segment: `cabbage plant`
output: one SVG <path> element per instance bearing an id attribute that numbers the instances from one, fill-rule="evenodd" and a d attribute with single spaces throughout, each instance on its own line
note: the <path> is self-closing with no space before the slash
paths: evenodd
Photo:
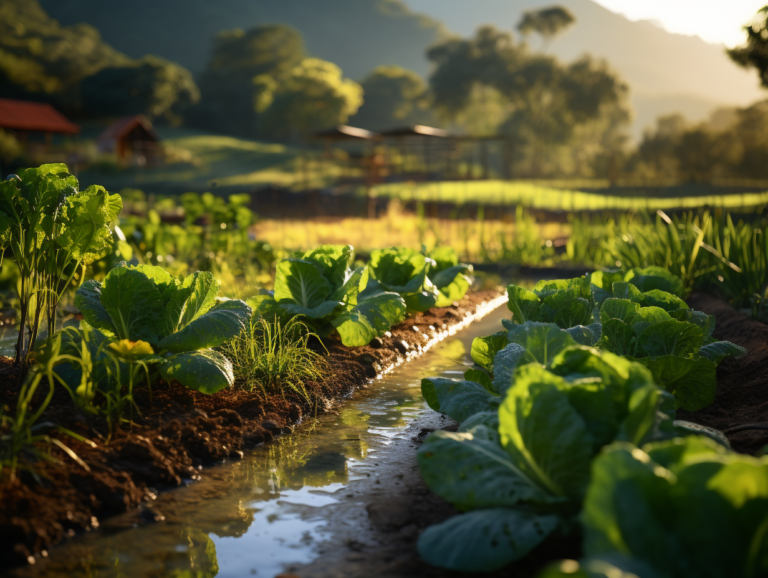
<path id="1" fill-rule="evenodd" d="M 507 290 L 509 299 L 508 307 L 513 314 L 511 324 L 523 324 L 530 321 L 553 323 L 564 329 L 576 326 L 587 326 L 593 322 L 593 312 L 595 304 L 589 276 L 565 280 L 546 280 L 538 281 L 532 292 L 516 285 L 510 285 Z"/>
<path id="2" fill-rule="evenodd" d="M 418 452 L 419 468 L 429 488 L 465 513 L 427 529 L 419 538 L 418 549 L 424 560 L 434 565 L 455 570 L 476 572 L 496 569 L 522 557 L 553 532 L 573 529 L 590 479 L 590 463 L 603 447 L 617 439 L 637 444 L 676 435 L 673 422 L 674 412 L 671 396 L 655 384 L 649 371 L 641 365 L 582 345 L 564 349 L 545 368 L 534 362 L 518 367 L 497 411 L 475 413 L 463 422 L 459 432 L 438 431 L 430 435 Z"/>
<path id="3" fill-rule="evenodd" d="M 472 282 L 472 265 L 459 262 L 458 256 L 452 247 L 437 247 L 426 255 L 435 262 L 428 272 L 428 278 L 437 290 L 435 307 L 446 307 L 459 300 L 465 296 Z"/>
<path id="4" fill-rule="evenodd" d="M 397 293 L 380 290 L 363 293 L 368 285 L 369 272 L 367 267 L 350 268 L 354 257 L 352 246 L 325 245 L 298 255 L 294 258 L 286 259 L 277 263 L 274 292 L 258 296 L 248 301 L 259 314 L 267 317 L 276 315 L 285 318 L 297 316 L 313 331 L 323 337 L 337 331 L 343 344 L 350 347 L 367 345 L 373 338 L 381 335 L 404 318 L 406 306 L 402 297 Z"/>
<path id="5" fill-rule="evenodd" d="M 429 278 L 429 270 L 436 265 L 434 260 L 416 251 L 405 248 L 375 249 L 371 255 L 368 265 L 370 272 L 370 277 L 364 296 L 374 295 L 381 292 L 393 292 L 399 294 L 403 299 L 409 312 L 423 312 L 435 306 L 440 295 L 439 290 Z M 456 275 L 452 273 L 444 275 L 446 279 L 452 275 L 454 280 Z M 448 288 L 449 283 L 443 286 Z"/>
<path id="6" fill-rule="evenodd" d="M 245 329 L 251 314 L 251 308 L 240 300 L 218 298 L 219 283 L 212 273 L 199 271 L 184 278 L 176 278 L 160 267 L 144 265 L 132 266 L 122 264 L 110 271 L 102 283 L 92 280 L 86 282 L 76 291 L 75 304 L 82 312 L 85 322 L 97 331 L 93 336 L 93 342 L 100 348 L 104 340 L 116 352 L 152 365 L 167 380 L 175 380 L 188 388 L 206 393 L 213 393 L 233 384 L 234 380 L 231 362 L 214 348 L 222 345 Z"/>
<path id="7" fill-rule="evenodd" d="M 582 517 L 585 532 L 584 551 L 591 558 L 623 558 L 635 561 L 647 569 L 637 573 L 640 578 L 672 578 L 694 576 L 704 578 L 718 578 L 726 576 L 755 577 L 768 575 L 768 542 L 765 537 L 768 526 L 768 457 L 756 458 L 732 452 L 706 438 L 691 436 L 647 445 L 640 449 L 626 442 L 613 444 L 593 461 L 592 480 L 587 490 Z"/>

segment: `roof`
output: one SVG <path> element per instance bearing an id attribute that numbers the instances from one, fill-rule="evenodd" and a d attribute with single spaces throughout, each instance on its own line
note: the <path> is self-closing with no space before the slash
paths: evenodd
<path id="1" fill-rule="evenodd" d="M 448 137 L 449 133 L 445 130 L 423 125 L 410 126 L 397 128 L 386 131 L 382 131 L 382 136 L 430 136 L 444 138 Z"/>
<path id="2" fill-rule="evenodd" d="M 337 125 L 337 126 L 327 130 L 315 133 L 314 137 L 339 140 L 352 139 L 374 140 L 378 139 L 381 135 L 365 129 L 353 127 L 345 125 Z"/>
<path id="3" fill-rule="evenodd" d="M 100 142 L 107 141 L 118 141 L 129 133 L 137 126 L 142 126 L 152 137 L 156 141 L 160 141 L 160 137 L 155 131 L 150 121 L 144 115 L 140 115 L 127 116 L 118 120 L 108 127 L 96 140 Z"/>
<path id="4" fill-rule="evenodd" d="M 0 128 L 8 129 L 68 134 L 76 134 L 80 132 L 80 127 L 70 121 L 49 104 L 0 98 Z"/>

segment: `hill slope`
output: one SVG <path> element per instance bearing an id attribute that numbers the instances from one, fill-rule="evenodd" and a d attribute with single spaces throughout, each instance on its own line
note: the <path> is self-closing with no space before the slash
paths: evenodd
<path id="1" fill-rule="evenodd" d="M 427 47 L 445 33 L 442 26 L 433 20 L 413 13 L 399 0 L 217 0 L 135 0 L 118 3 L 99 0 L 40 0 L 44 10 L 64 24 L 87 22 L 96 27 L 115 48 L 133 57 L 153 53 L 178 63 L 197 73 L 205 67 L 212 37 L 222 29 L 247 28 L 258 24 L 283 23 L 296 27 L 303 34 L 308 51 L 311 55 L 340 64 L 346 76 L 359 79 L 378 65 L 395 63 L 425 75 L 429 69 L 424 55 Z"/>

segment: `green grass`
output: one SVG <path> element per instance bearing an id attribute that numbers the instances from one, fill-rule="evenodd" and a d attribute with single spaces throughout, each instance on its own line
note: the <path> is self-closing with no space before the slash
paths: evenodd
<path id="1" fill-rule="evenodd" d="M 372 187 L 371 194 L 378 196 L 426 202 L 473 203 L 489 205 L 504 205 L 521 204 L 529 208 L 572 211 L 599 210 L 643 210 L 699 208 L 705 206 L 736 209 L 757 207 L 768 203 L 768 191 L 724 194 L 727 187 L 699 185 L 662 187 L 653 195 L 644 189 L 627 189 L 623 195 L 609 194 L 616 189 L 608 189 L 603 181 L 544 181 L 540 182 L 489 180 L 452 182 L 383 184 Z M 605 189 L 605 193 L 580 190 L 574 187 L 597 190 Z M 703 191 L 711 194 L 699 194 Z"/>
<path id="2" fill-rule="evenodd" d="M 160 133 L 169 162 L 164 165 L 152 167 L 132 167 L 120 169 L 95 165 L 81 172 L 78 176 L 84 185 L 97 183 L 116 191 L 125 188 L 136 188 L 158 193 L 201 192 L 215 189 L 224 189 L 228 192 L 240 191 L 264 185 L 273 185 L 282 187 L 303 188 L 307 179 L 312 187 L 324 186 L 341 173 L 340 165 L 328 161 L 320 163 L 316 149 L 310 152 L 311 159 L 305 169 L 301 149 L 284 145 L 213 134 L 191 129 L 177 128 L 160 128 Z"/>

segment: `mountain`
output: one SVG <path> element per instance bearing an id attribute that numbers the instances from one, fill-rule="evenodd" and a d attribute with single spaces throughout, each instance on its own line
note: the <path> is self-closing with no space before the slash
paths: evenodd
<path id="1" fill-rule="evenodd" d="M 744 105 L 766 97 L 766 92 L 760 89 L 757 73 L 739 67 L 729 59 L 723 46 L 709 44 L 697 37 L 669 33 L 649 21 L 634 22 L 589 0 L 475 0 L 471 3 L 464 0 L 405 0 L 410 8 L 443 22 L 450 30 L 463 36 L 470 36 L 478 26 L 489 23 L 499 28 L 514 29 L 524 10 L 557 4 L 567 7 L 576 16 L 576 24 L 549 43 L 547 51 L 565 61 L 570 61 L 587 52 L 607 60 L 630 85 L 632 101 L 636 114 L 633 132 L 635 137 L 660 114 L 680 112 L 693 120 L 705 119 L 715 107 L 729 105 Z M 540 38 L 528 39 L 533 49 L 541 48 Z"/>
<path id="2" fill-rule="evenodd" d="M 426 76 L 429 67 L 425 57 L 426 48 L 447 33 L 439 22 L 410 11 L 401 0 L 215 0 L 132 0 L 128 2 L 107 2 L 103 0 L 40 0 L 44 9 L 63 24 L 86 22 L 94 26 L 117 49 L 134 58 L 150 53 L 162 56 L 198 73 L 205 67 L 214 35 L 221 30 L 237 28 L 245 29 L 259 24 L 282 23 L 295 27 L 303 34 L 309 54 L 338 64 L 348 77 L 360 79 L 378 65 L 397 64 Z"/>

